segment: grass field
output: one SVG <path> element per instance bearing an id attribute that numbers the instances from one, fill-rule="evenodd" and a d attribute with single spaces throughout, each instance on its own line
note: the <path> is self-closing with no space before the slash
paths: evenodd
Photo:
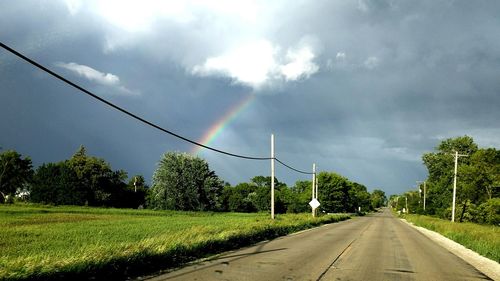
<path id="1" fill-rule="evenodd" d="M 275 221 L 271 221 L 268 214 L 214 213 L 113 209 L 78 207 L 58 207 L 27 205 L 0 205 L 0 280 L 6 280 L 103 279 L 113 279 L 140 275 L 175 266 L 185 262 L 213 254 L 322 224 L 348 219 L 347 215 L 324 216 L 314 219 L 308 214 L 294 214 L 278 215 Z"/>
<path id="2" fill-rule="evenodd" d="M 449 221 L 422 215 L 404 215 L 403 217 L 408 221 L 413 223 L 418 226 L 424 227 L 437 232 L 454 241 L 494 261 L 500 262 L 500 227 L 491 225 L 482 225 L 471 223 L 453 223 Z"/>

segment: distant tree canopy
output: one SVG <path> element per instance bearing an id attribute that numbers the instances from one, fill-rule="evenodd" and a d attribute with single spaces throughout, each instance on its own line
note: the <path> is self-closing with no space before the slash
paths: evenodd
<path id="1" fill-rule="evenodd" d="M 359 207 L 360 209 L 365 212 L 381 206 L 374 206 L 371 202 L 371 195 L 363 185 L 350 181 L 346 178 L 338 174 L 331 172 L 321 172 L 318 176 L 318 199 L 321 204 L 320 206 L 320 210 L 331 213 L 346 212 L 357 212 Z"/>
<path id="2" fill-rule="evenodd" d="M 84 205 L 86 202 L 86 195 L 85 188 L 82 182 L 79 181 L 76 172 L 65 162 L 61 162 L 57 163 L 52 163 L 44 164 L 37 169 L 30 192 L 30 198 L 32 202 L 60 205 Z"/>
<path id="3" fill-rule="evenodd" d="M 123 170 L 113 171 L 110 165 L 102 159 L 87 155 L 85 149 L 82 145 L 77 152 L 68 160 L 56 163 L 44 164 L 37 169 L 30 190 L 30 201 L 35 202 L 53 204 L 101 206 L 124 207 L 130 207 L 135 208 L 145 203 L 145 197 L 144 182 L 143 177 L 139 194 L 126 183 L 127 175 Z"/>
<path id="4" fill-rule="evenodd" d="M 8 150 L 0 153 L 0 203 L 3 203 L 8 195 L 13 196 L 17 191 L 25 189 L 27 184 L 31 181 L 33 174 L 31 158 L 27 157 L 23 158 L 20 154 L 12 150 Z"/>
<path id="5" fill-rule="evenodd" d="M 0 154 L 0 191 L 3 198 L 24 189 L 23 196 L 31 202 L 60 205 L 80 205 L 135 208 L 144 207 L 159 209 L 201 211 L 264 212 L 271 212 L 271 177 L 259 175 L 251 178 L 249 182 L 243 182 L 233 186 L 221 180 L 204 159 L 184 153 L 168 152 L 162 155 L 152 179 L 152 188 L 148 187 L 143 176 L 139 175 L 128 178 L 126 172 L 121 170 L 112 170 L 110 164 L 103 159 L 88 155 L 85 147 L 81 146 L 69 159 L 60 162 L 42 164 L 33 172 L 30 158 L 22 158 L 16 151 L 7 151 Z M 330 172 L 321 172 L 318 176 L 319 191 L 318 198 L 321 204 L 319 208 L 320 212 L 357 212 L 359 208 L 364 213 L 385 204 L 385 193 L 376 189 L 371 195 L 363 185 L 353 182 L 338 174 Z M 300 180 L 290 187 L 275 178 L 274 213 L 287 213 L 310 212 L 311 208 L 308 203 L 312 200 L 312 181 Z"/>
<path id="6" fill-rule="evenodd" d="M 201 158 L 184 153 L 168 152 L 163 155 L 158 164 L 156 171 L 154 172 L 151 193 L 149 199 L 150 206 L 157 209 L 182 210 L 194 210 L 198 211 L 217 210 L 220 208 L 220 198 L 223 188 L 223 181 L 218 178 L 214 171 L 210 170 L 207 162 Z"/>
<path id="7" fill-rule="evenodd" d="M 373 208 L 378 208 L 386 205 L 387 199 L 387 198 L 384 191 L 376 189 L 371 193 L 371 204 Z"/>
<path id="8" fill-rule="evenodd" d="M 500 224 L 500 151 L 494 148 L 479 148 L 469 136 L 445 139 L 436 147 L 435 152 L 427 153 L 422 156 L 422 160 L 428 171 L 429 175 L 426 181 L 426 208 L 424 213 L 423 207 L 423 185 L 418 186 L 421 191 L 410 191 L 400 196 L 398 201 L 392 200 L 391 206 L 400 208 L 405 207 L 408 199 L 408 207 L 412 213 L 423 213 L 449 219 L 451 215 L 454 169 L 454 155 L 455 151 L 469 156 L 459 158 L 458 163 L 457 181 L 456 210 L 455 217 L 460 221 Z"/>
<path id="9" fill-rule="evenodd" d="M 373 208 L 370 194 L 363 185 L 347 180 L 346 178 L 334 173 L 322 172 L 318 176 L 319 193 L 318 199 L 322 205 L 318 208 L 322 212 L 357 212 L 359 207 L 364 212 L 372 210 Z M 249 183 L 240 183 L 233 187 L 229 186 L 225 186 L 222 198 L 222 211 L 248 212 L 259 211 L 270 212 L 270 202 L 271 178 L 268 176 L 256 176 L 251 179 Z M 308 203 L 312 200 L 312 181 L 302 180 L 296 182 L 294 186 L 289 187 L 275 178 L 275 213 L 289 213 L 310 212 L 311 208 Z"/>

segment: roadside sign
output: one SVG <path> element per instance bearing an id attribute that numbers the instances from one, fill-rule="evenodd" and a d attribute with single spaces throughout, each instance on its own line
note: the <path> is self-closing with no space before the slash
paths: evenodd
<path id="1" fill-rule="evenodd" d="M 316 199 L 312 199 L 309 203 L 310 206 L 314 209 L 318 208 L 320 206 L 320 202 Z"/>

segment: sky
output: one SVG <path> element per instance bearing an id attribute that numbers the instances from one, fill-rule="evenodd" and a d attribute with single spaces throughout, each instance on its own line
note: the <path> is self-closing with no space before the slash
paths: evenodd
<path id="1" fill-rule="evenodd" d="M 480 147 L 500 147 L 500 1 L 435 0 L 419 1 L 366 0 L 352 1 L 334 0 L 298 1 L 134 1 L 24 0 L 0 2 L 0 41 L 100 96 L 156 124 L 192 140 L 232 153 L 255 157 L 270 157 L 270 136 L 274 133 L 276 157 L 297 169 L 311 171 L 314 162 L 320 171 L 336 172 L 371 189 L 382 189 L 389 195 L 403 192 L 416 186 L 416 182 L 428 176 L 421 159 L 422 154 L 432 151 L 445 138 L 470 135 Z M 258 161 L 235 158 L 196 147 L 145 125 L 118 112 L 24 62 L 2 49 L 0 55 L 0 147 L 17 151 L 31 157 L 35 166 L 67 159 L 83 144 L 89 154 L 106 159 L 114 169 L 123 169 L 131 175 L 142 174 L 149 182 L 162 154 L 171 151 L 185 152 L 204 158 L 220 177 L 233 185 L 259 175 L 270 175 L 270 161 Z M 276 178 L 290 185 L 310 177 L 276 165 Z"/>

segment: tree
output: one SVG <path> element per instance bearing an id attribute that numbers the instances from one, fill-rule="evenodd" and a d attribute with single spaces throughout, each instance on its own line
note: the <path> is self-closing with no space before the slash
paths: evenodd
<path id="1" fill-rule="evenodd" d="M 437 146 L 435 152 L 423 154 L 422 159 L 428 170 L 429 176 L 426 182 L 426 214 L 435 215 L 448 219 L 452 216 L 452 200 L 455 160 L 453 155 L 455 151 L 468 156 L 459 158 L 457 168 L 456 211 L 460 222 L 465 221 L 477 222 L 481 223 L 495 221 L 495 218 L 500 211 L 496 200 L 499 196 L 500 186 L 500 152 L 494 148 L 479 148 L 470 136 L 445 139 Z M 412 205 L 412 212 L 424 213 L 418 192 L 407 192 L 404 196 L 409 198 L 409 205 Z"/>
<path id="2" fill-rule="evenodd" d="M 462 178 L 466 172 L 463 167 L 469 165 L 471 161 L 471 156 L 478 151 L 478 146 L 474 142 L 472 138 L 468 136 L 449 138 L 442 141 L 436 148 L 437 152 L 424 154 L 422 158 L 425 166 L 427 167 L 429 173 L 429 177 L 427 181 L 427 194 L 429 199 L 426 203 L 426 212 L 430 214 L 436 214 L 446 218 L 448 215 L 448 209 L 451 205 L 452 199 L 453 182 L 454 172 L 454 160 L 453 153 L 457 151 L 462 154 L 466 154 L 470 157 L 463 157 L 459 159 L 460 179 L 457 185 L 457 200 L 466 208 L 468 198 L 467 194 L 470 194 L 471 184 L 468 185 Z M 462 208 L 462 214 L 466 210 Z"/>
<path id="3" fill-rule="evenodd" d="M 387 199 L 384 191 L 377 189 L 375 189 L 371 194 L 371 204 L 373 209 L 379 208 L 383 206 L 385 206 Z"/>
<path id="4" fill-rule="evenodd" d="M 307 204 L 311 201 L 312 191 L 312 181 L 303 180 L 305 181 L 297 181 L 294 186 L 291 187 L 286 195 L 285 199 L 287 207 L 287 212 L 292 213 L 296 213 L 307 212 L 311 210 L 309 204 Z"/>
<path id="5" fill-rule="evenodd" d="M 478 201 L 485 201 L 488 199 L 492 199 L 495 195 L 495 188 L 500 186 L 500 151 L 493 148 L 486 149 L 480 149 L 470 156 L 470 164 L 471 168 L 464 170 L 464 178 L 467 178 L 469 182 L 474 182 L 474 186 L 477 186 L 476 195 Z"/>
<path id="6" fill-rule="evenodd" d="M 8 195 L 13 196 L 16 190 L 23 190 L 30 181 L 33 175 L 32 164 L 31 159 L 28 157 L 22 158 L 20 154 L 13 150 L 8 150 L 0 153 L 0 203 L 3 203 L 7 196 Z"/>
<path id="7" fill-rule="evenodd" d="M 352 187 L 352 183 L 346 178 L 342 176 L 335 173 L 327 172 L 320 172 L 318 176 L 318 199 L 321 203 L 320 209 L 325 211 L 333 213 L 344 212 L 354 212 L 353 202 L 350 191 Z"/>
<path id="8" fill-rule="evenodd" d="M 253 204 L 257 207 L 258 211 L 263 211 L 268 212 L 271 208 L 271 176 L 256 176 L 251 179 L 251 183 L 256 187 L 255 196 L 253 196 Z M 286 212 L 286 208 L 283 196 L 281 194 L 281 190 L 287 188 L 286 184 L 281 182 L 276 178 L 274 179 L 275 185 L 275 213 L 282 213 Z"/>
<path id="9" fill-rule="evenodd" d="M 131 177 L 128 183 L 122 200 L 120 200 L 125 207 L 136 208 L 143 207 L 146 205 L 146 201 L 150 190 L 148 186 L 145 181 L 144 177 L 141 175 L 136 175 Z"/>
<path id="10" fill-rule="evenodd" d="M 133 196 L 137 195 L 127 188 L 125 181 L 127 178 L 127 173 L 121 170 L 113 171 L 110 166 L 105 160 L 91 156 L 87 156 L 85 147 L 81 146 L 75 154 L 70 159 L 57 163 L 44 164 L 37 169 L 34 180 L 30 188 L 32 195 L 31 201 L 52 204 L 88 205 L 93 206 L 128 207 L 138 207 Z"/>
<path id="11" fill-rule="evenodd" d="M 257 186 L 247 183 L 241 183 L 233 187 L 229 186 L 224 189 L 227 194 L 227 200 L 226 202 L 227 206 L 225 210 L 236 212 L 256 212 L 257 208 L 254 204 L 256 194 Z"/>
<path id="12" fill-rule="evenodd" d="M 183 153 L 169 152 L 163 155 L 158 164 L 156 171 L 154 172 L 150 198 L 150 206 L 157 209 L 188 210 L 195 210 L 200 211 L 220 209 L 220 198 L 223 188 L 223 183 L 213 171 L 209 169 L 208 163 L 204 160 L 198 157 Z"/>
<path id="13" fill-rule="evenodd" d="M 367 190 L 366 186 L 363 185 L 358 183 L 352 183 L 352 194 L 354 206 L 355 208 L 358 207 L 361 209 L 361 212 L 366 212 L 371 210 L 372 209 L 371 200 L 371 195 Z"/>
<path id="14" fill-rule="evenodd" d="M 124 181 L 127 177 L 126 171 L 113 171 L 108 163 L 103 159 L 91 156 L 87 156 L 85 147 L 81 145 L 77 152 L 67 161 L 67 165 L 74 171 L 83 189 L 82 191 L 85 195 L 86 200 L 86 204 L 93 206 L 110 206 L 117 205 L 118 198 L 125 187 Z"/>
<path id="15" fill-rule="evenodd" d="M 78 179 L 76 172 L 69 166 L 67 162 L 60 162 L 58 163 L 52 163 L 44 164 L 37 168 L 30 191 L 30 200 L 37 203 L 61 205 L 83 205 L 86 200 L 85 190 L 82 186 L 82 184 Z"/>

